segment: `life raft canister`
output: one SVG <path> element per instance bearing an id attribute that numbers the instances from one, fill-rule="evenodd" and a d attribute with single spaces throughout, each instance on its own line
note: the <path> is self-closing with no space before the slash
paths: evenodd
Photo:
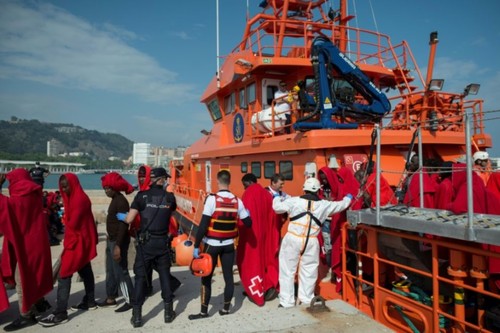
<path id="1" fill-rule="evenodd" d="M 216 206 L 211 218 L 207 233 L 207 237 L 218 239 L 229 239 L 237 237 L 238 233 L 237 227 L 238 205 L 238 201 L 237 197 L 229 198 L 222 197 L 216 194 L 215 195 L 215 200 Z"/>

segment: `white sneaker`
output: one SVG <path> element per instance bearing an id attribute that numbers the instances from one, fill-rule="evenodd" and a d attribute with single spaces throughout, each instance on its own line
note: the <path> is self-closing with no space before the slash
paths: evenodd
<path id="1" fill-rule="evenodd" d="M 332 282 L 332 274 L 331 269 L 329 269 L 326 275 L 326 276 L 320 281 L 324 283 L 331 282 Z"/>

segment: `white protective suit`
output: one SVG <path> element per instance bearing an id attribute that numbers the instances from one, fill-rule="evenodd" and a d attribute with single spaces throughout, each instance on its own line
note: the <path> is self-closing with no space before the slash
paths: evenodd
<path id="1" fill-rule="evenodd" d="M 298 265 L 299 266 L 298 277 L 298 300 L 302 303 L 309 304 L 314 296 L 315 284 L 318 276 L 319 256 L 320 247 L 317 237 L 321 230 L 320 226 L 307 214 L 297 219 L 290 221 L 287 232 L 282 241 L 279 254 L 279 282 L 280 288 L 279 297 L 281 306 L 286 308 L 295 306 L 294 287 L 294 280 Z M 314 195 L 308 193 L 305 197 L 312 198 L 310 212 L 322 223 L 328 216 L 342 211 L 348 208 L 351 202 L 350 197 L 344 197 L 342 201 L 333 201 L 321 200 Z M 307 211 L 309 201 L 301 197 L 290 197 L 284 200 L 277 196 L 273 201 L 273 208 L 277 214 L 288 213 L 291 219 L 300 214 Z M 306 242 L 309 224 L 312 224 L 306 249 L 300 256 Z"/>

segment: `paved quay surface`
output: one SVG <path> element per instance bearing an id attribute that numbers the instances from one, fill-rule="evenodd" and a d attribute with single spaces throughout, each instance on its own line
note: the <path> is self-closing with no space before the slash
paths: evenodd
<path id="1" fill-rule="evenodd" d="M 392 332 L 391 330 L 373 320 L 345 302 L 337 300 L 326 302 L 330 312 L 311 314 L 306 310 L 306 304 L 289 309 L 278 308 L 279 303 L 278 299 L 268 302 L 262 307 L 258 307 L 242 295 L 243 289 L 235 269 L 235 291 L 230 315 L 220 316 L 217 311 L 222 308 L 224 284 L 221 269 L 216 267 L 212 288 L 212 297 L 209 310 L 209 318 L 190 321 L 188 315 L 200 312 L 200 278 L 193 276 L 187 267 L 175 266 L 171 271 L 183 283 L 177 291 L 174 306 L 178 317 L 170 324 L 165 324 L 163 318 L 163 306 L 157 273 L 153 272 L 154 295 L 147 299 L 143 307 L 143 327 L 134 329 L 130 323 L 131 311 L 123 313 L 114 313 L 115 308 L 101 308 L 91 311 L 68 311 L 69 319 L 67 323 L 47 328 L 37 324 L 19 331 L 23 333 L 56 332 L 72 333 L 107 332 L 163 332 L 167 330 L 178 332 L 297 332 L 343 332 L 347 333 L 368 332 Z M 96 198 L 91 195 L 95 216 L 99 222 L 98 227 L 99 236 L 98 255 L 92 262 L 96 283 L 96 299 L 101 302 L 105 297 L 105 225 L 101 214 L 107 204 L 105 198 Z M 14 290 L 8 290 L 11 307 L 0 315 L 0 327 L 4 327 L 18 316 L 17 296 Z M 77 281 L 77 274 L 74 274 L 69 305 L 78 304 L 83 296 L 83 283 Z M 55 307 L 57 285 L 46 298 Z M 62 245 L 51 247 L 54 263 L 62 249 Z M 129 256 L 129 268 L 132 268 L 135 252 L 131 244 Z M 120 296 L 119 307 L 123 301 Z"/>

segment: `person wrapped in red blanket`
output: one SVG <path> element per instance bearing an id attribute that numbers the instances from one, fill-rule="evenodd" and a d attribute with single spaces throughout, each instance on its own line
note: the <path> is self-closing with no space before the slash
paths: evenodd
<path id="1" fill-rule="evenodd" d="M 494 191 L 487 190 L 481 177 L 472 171 L 472 181 L 473 201 L 474 213 L 500 214 L 499 208 L 499 201 Z M 455 195 L 452 202 L 449 202 L 448 209 L 457 214 L 462 214 L 467 213 L 468 206 L 467 195 L 466 164 L 454 164 L 453 169 L 452 182 Z M 489 283 L 490 289 L 495 292 L 499 292 L 500 288 L 500 260 L 495 258 L 490 257 L 488 261 L 488 270 L 490 274 Z M 495 252 L 500 252 L 500 246 L 487 244 L 483 244 L 482 248 Z"/>
<path id="2" fill-rule="evenodd" d="M 278 296 L 278 290 L 279 268 L 278 256 L 280 235 L 276 225 L 277 221 L 272 206 L 272 197 L 267 190 L 257 183 L 257 177 L 253 174 L 247 174 L 242 177 L 242 182 L 245 188 L 242 198 L 243 204 L 249 212 L 252 219 L 252 228 L 248 228 L 239 223 L 238 227 L 239 233 L 237 252 L 237 263 L 240 276 L 246 294 L 252 302 L 260 306 L 264 305 L 265 301 L 270 301 Z"/>
<path id="3" fill-rule="evenodd" d="M 33 305 L 53 289 L 52 276 L 51 254 L 47 231 L 47 217 L 43 210 L 42 187 L 34 183 L 26 170 L 19 168 L 12 171 L 5 175 L 0 175 L 0 188 L 6 178 L 9 182 L 9 197 L 0 194 L 0 228 L 4 238 L 1 264 L 3 277 L 15 281 L 19 299 L 21 317 L 4 328 L 7 332 L 23 328 L 36 323 L 35 316 L 36 309 Z M 3 285 L 1 282 L 0 301 L 0 311 L 7 309 L 9 305 Z"/>
<path id="4" fill-rule="evenodd" d="M 68 316 L 67 311 L 70 292 L 72 275 L 77 272 L 83 280 L 85 290 L 85 294 L 81 303 L 71 306 L 75 310 L 87 310 L 97 308 L 95 297 L 95 281 L 91 264 L 91 260 L 97 256 L 97 245 L 98 239 L 97 230 L 92 211 L 91 202 L 89 198 L 81 186 L 77 176 L 72 173 L 67 173 L 60 176 L 59 181 L 59 187 L 62 197 L 65 210 L 65 235 L 63 245 L 64 247 L 61 256 L 61 265 L 58 278 L 57 304 L 54 312 L 48 316 L 40 320 L 39 324 L 48 327 L 64 323 L 68 321 Z"/>

